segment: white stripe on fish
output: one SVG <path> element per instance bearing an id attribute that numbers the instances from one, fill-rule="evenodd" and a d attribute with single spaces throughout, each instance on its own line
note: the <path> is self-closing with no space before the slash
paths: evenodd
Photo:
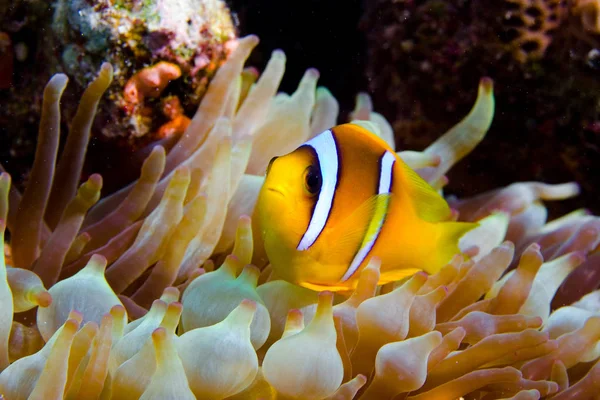
<path id="1" fill-rule="evenodd" d="M 319 164 L 322 177 L 322 186 L 308 227 L 296 249 L 302 251 L 309 249 L 317 239 L 323 230 L 329 217 L 337 184 L 339 168 L 339 160 L 336 142 L 331 130 L 327 130 L 305 143 L 315 150 Z"/>
<path id="2" fill-rule="evenodd" d="M 343 282 L 349 279 L 354 274 L 370 252 L 379 236 L 384 223 L 388 208 L 390 202 L 386 201 L 377 203 L 377 208 L 367 230 L 361 246 L 341 280 Z M 379 195 L 390 193 L 393 176 L 393 168 L 395 161 L 395 156 L 387 150 L 380 159 L 380 167 L 378 191 Z"/>

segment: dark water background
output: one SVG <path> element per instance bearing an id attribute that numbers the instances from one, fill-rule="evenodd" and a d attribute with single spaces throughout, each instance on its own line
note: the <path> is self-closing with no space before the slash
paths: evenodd
<path id="1" fill-rule="evenodd" d="M 287 56 L 286 70 L 280 89 L 288 93 L 293 92 L 306 69 L 315 67 L 320 73 L 319 85 L 327 87 L 339 101 L 341 112 L 345 114 L 354 107 L 354 100 L 357 92 L 367 90 L 367 79 L 365 74 L 366 60 L 366 41 L 364 33 L 358 28 L 363 11 L 363 2 L 359 0 L 297 1 L 259 0 L 254 1 L 240 0 L 229 0 L 228 5 L 238 16 L 240 34 L 257 34 L 261 42 L 251 55 L 248 64 L 263 68 L 274 49 L 282 48 Z"/>

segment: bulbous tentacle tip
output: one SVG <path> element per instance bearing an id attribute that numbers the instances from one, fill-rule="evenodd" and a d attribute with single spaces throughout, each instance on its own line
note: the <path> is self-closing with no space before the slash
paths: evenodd
<path id="1" fill-rule="evenodd" d="M 318 307 L 322 307 L 331 306 L 333 303 L 334 293 L 331 291 L 321 291 L 318 295 Z"/>
<path id="2" fill-rule="evenodd" d="M 165 312 L 168 306 L 166 302 L 161 299 L 157 299 L 152 302 L 152 303 L 151 307 L 149 311 L 152 312 L 160 312 L 161 314 Z"/>
<path id="3" fill-rule="evenodd" d="M 11 180 L 11 175 L 6 172 L 1 172 L 0 175 L 0 185 L 3 185 L 10 184 Z"/>
<path id="4" fill-rule="evenodd" d="M 237 280 L 251 286 L 252 287 L 256 288 L 258 284 L 258 280 L 260 276 L 260 270 L 255 266 L 251 264 L 247 264 L 243 269 L 241 273 L 238 277 Z"/>
<path id="5" fill-rule="evenodd" d="M 428 278 L 428 274 L 427 273 L 423 271 L 419 271 L 412 277 L 410 279 L 406 284 L 408 289 L 412 291 L 414 290 L 416 294 L 416 292 L 420 287 L 424 285 Z"/>
<path id="6" fill-rule="evenodd" d="M 100 254 L 94 254 L 90 259 L 87 264 L 85 268 L 89 270 L 90 271 L 96 272 L 104 274 L 107 265 L 107 261 L 106 257 Z"/>
<path id="7" fill-rule="evenodd" d="M 493 87 L 494 83 L 493 79 L 489 77 L 482 77 L 480 80 L 479 84 L 482 89 L 486 92 L 488 93 L 493 91 Z"/>
<path id="8" fill-rule="evenodd" d="M 462 251 L 462 255 L 468 257 L 468 258 L 472 258 L 478 255 L 480 251 L 480 247 L 476 245 L 473 245 L 466 248 Z"/>
<path id="9" fill-rule="evenodd" d="M 158 157 L 159 154 L 163 156 L 163 158 L 166 154 L 165 148 L 161 145 L 157 145 L 153 147 L 150 155 L 147 159 Z"/>
<path id="10" fill-rule="evenodd" d="M 333 96 L 331 92 L 327 87 L 323 86 L 318 86 L 316 90 L 316 93 L 317 99 L 324 98 L 332 98 Z"/>
<path id="11" fill-rule="evenodd" d="M 166 329 L 162 327 L 160 327 L 155 329 L 152 333 L 152 337 L 153 341 L 154 342 L 156 347 L 158 347 L 163 344 L 166 339 Z"/>
<path id="12" fill-rule="evenodd" d="M 569 265 L 574 266 L 574 267 L 579 265 L 586 261 L 587 258 L 585 253 L 582 251 L 575 251 L 566 255 L 566 260 Z"/>
<path id="13" fill-rule="evenodd" d="M 320 72 L 315 68 L 310 68 L 306 70 L 303 80 L 306 79 L 311 80 L 315 80 L 319 79 L 320 75 Z"/>
<path id="14" fill-rule="evenodd" d="M 298 321 L 303 320 L 303 314 L 301 310 L 299 309 L 290 309 L 288 312 L 287 316 L 286 325 L 289 323 L 293 323 L 294 324 L 298 323 Z"/>
<path id="15" fill-rule="evenodd" d="M 301 310 L 297 309 L 290 309 L 287 315 L 283 333 L 282 338 L 288 337 L 301 331 L 304 329 L 304 316 Z"/>
<path id="16" fill-rule="evenodd" d="M 531 254 L 539 253 L 541 249 L 541 247 L 538 242 L 533 242 L 525 249 L 524 253 Z"/>
<path id="17" fill-rule="evenodd" d="M 64 323 L 63 328 L 63 330 L 67 332 L 69 334 L 74 334 L 78 329 L 80 325 L 81 321 L 82 320 L 74 319 L 69 319 Z"/>
<path id="18" fill-rule="evenodd" d="M 239 308 L 247 312 L 255 312 L 257 307 L 257 305 L 255 301 L 248 299 L 244 299 L 240 304 Z"/>
<path id="19" fill-rule="evenodd" d="M 100 70 L 109 72 L 108 71 L 112 72 L 113 68 L 112 64 L 111 64 L 108 62 L 103 62 L 101 65 Z"/>
<path id="20" fill-rule="evenodd" d="M 253 34 L 249 34 L 251 35 L 247 35 L 242 38 L 238 39 L 241 41 L 244 41 L 250 43 L 248 44 L 259 45 L 257 44 L 261 41 L 260 40 L 258 36 Z"/>
<path id="21" fill-rule="evenodd" d="M 238 275 L 238 272 L 242 271 L 244 265 L 236 255 L 230 253 L 225 259 L 225 260 L 221 266 L 217 271 L 221 271 L 234 278 Z"/>
<path id="22" fill-rule="evenodd" d="M 176 316 L 178 321 L 180 315 L 181 315 L 183 308 L 183 304 L 179 302 L 173 302 L 169 304 L 168 305 L 165 316 L 166 315 L 171 316 Z"/>
<path id="23" fill-rule="evenodd" d="M 60 73 L 56 73 L 58 74 L 53 75 L 49 81 L 46 86 L 46 88 L 59 88 L 64 89 L 64 88 L 67 84 L 69 80 L 68 76 L 66 74 Z"/>
<path id="24" fill-rule="evenodd" d="M 281 49 L 275 49 L 272 53 L 272 57 L 281 59 L 285 60 L 286 59 L 285 52 Z"/>
<path id="25" fill-rule="evenodd" d="M 107 62 L 103 62 L 100 68 L 99 75 L 105 75 L 108 80 L 108 82 L 111 82 L 113 78 L 114 70 L 113 65 Z"/>
<path id="26" fill-rule="evenodd" d="M 88 181 L 92 187 L 97 188 L 101 188 L 103 183 L 103 180 L 102 175 L 95 173 L 88 178 Z"/>
<path id="27" fill-rule="evenodd" d="M 125 307 L 124 306 L 119 304 L 112 307 L 109 312 L 113 317 L 114 318 L 121 317 L 125 315 L 126 313 Z"/>
<path id="28" fill-rule="evenodd" d="M 514 251 L 515 246 L 513 242 L 511 241 L 505 240 L 507 241 L 502 242 L 500 246 L 501 247 L 506 250 L 510 251 Z"/>
<path id="29" fill-rule="evenodd" d="M 249 329 L 251 323 L 257 310 L 257 304 L 255 301 L 248 299 L 243 299 L 240 303 L 235 309 L 231 311 L 227 317 L 223 322 L 227 322 L 228 326 L 240 328 L 245 329 Z"/>
<path id="30" fill-rule="evenodd" d="M 41 287 L 39 291 L 36 291 L 33 295 L 34 304 L 36 304 L 40 307 L 44 308 L 50 306 L 52 302 L 52 297 L 49 292 L 42 287 Z"/>
<path id="31" fill-rule="evenodd" d="M 356 108 L 363 108 L 363 107 L 370 111 L 372 111 L 373 107 L 372 102 L 370 95 L 366 92 L 359 92 L 356 96 Z"/>
<path id="32" fill-rule="evenodd" d="M 181 292 L 178 288 L 170 286 L 170 287 L 165 288 L 162 295 L 160 299 L 168 303 L 171 303 L 179 300 Z"/>

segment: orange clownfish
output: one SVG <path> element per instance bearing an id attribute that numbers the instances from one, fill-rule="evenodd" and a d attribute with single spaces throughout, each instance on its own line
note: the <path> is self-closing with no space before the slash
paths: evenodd
<path id="1" fill-rule="evenodd" d="M 380 284 L 398 280 L 422 270 L 433 274 L 459 252 L 458 238 L 478 224 L 451 222 L 451 211 L 445 200 L 399 157 L 385 141 L 361 126 L 350 123 L 337 126 L 314 137 L 287 155 L 273 158 L 269 164 L 266 177 L 257 202 L 258 222 L 266 254 L 272 266 L 274 279 L 283 279 L 314 290 L 344 291 L 354 289 L 361 271 L 372 256 L 381 259 Z"/>

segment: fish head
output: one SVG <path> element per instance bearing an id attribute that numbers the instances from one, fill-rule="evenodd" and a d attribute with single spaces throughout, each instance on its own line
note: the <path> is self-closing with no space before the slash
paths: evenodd
<path id="1" fill-rule="evenodd" d="M 309 149 L 302 146 L 287 155 L 273 158 L 269 164 L 265 180 L 260 192 L 257 204 L 257 211 L 266 253 L 274 269 L 289 269 L 289 265 L 294 263 L 293 258 L 298 255 L 297 247 L 310 222 L 311 216 L 321 189 L 322 177 L 319 164 Z"/>

